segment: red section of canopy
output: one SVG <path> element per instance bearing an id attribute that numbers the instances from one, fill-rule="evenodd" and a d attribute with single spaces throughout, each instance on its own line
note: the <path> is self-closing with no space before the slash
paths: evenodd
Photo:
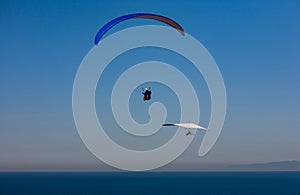
<path id="1" fill-rule="evenodd" d="M 166 18 L 162 16 L 150 15 L 141 15 L 134 17 L 137 18 L 141 18 L 152 19 L 160 21 L 169 25 L 176 29 L 183 35 L 185 34 L 183 29 L 179 24 L 174 21 L 173 21 L 170 19 Z"/>

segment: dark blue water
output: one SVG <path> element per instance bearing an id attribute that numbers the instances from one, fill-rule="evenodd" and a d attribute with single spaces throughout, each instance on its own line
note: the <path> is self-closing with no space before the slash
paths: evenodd
<path id="1" fill-rule="evenodd" d="M 187 172 L 166 172 L 162 173 L 154 172 L 135 173 L 129 172 L 122 172 L 120 173 L 0 173 L 0 194 L 92 194 L 155 194 L 159 193 L 168 194 L 300 194 L 300 172 L 197 172 L 193 173 Z"/>

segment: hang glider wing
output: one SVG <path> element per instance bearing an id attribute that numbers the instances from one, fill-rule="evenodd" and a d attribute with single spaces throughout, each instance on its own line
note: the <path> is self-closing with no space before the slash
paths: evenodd
<path id="1" fill-rule="evenodd" d="M 208 130 L 208 129 L 193 123 L 176 123 L 172 124 L 168 123 L 170 124 L 164 124 L 161 126 L 175 126 L 182 127 L 188 129 L 197 129 Z"/>

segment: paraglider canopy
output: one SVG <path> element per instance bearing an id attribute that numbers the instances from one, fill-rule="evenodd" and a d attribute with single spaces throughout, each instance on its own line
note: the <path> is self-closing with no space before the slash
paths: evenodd
<path id="1" fill-rule="evenodd" d="M 184 35 L 184 31 L 183 29 L 178 23 L 171 19 L 164 16 L 159 15 L 155 14 L 143 13 L 135 13 L 131 14 L 128 14 L 114 19 L 104 25 L 97 33 L 94 40 L 95 45 L 97 45 L 106 32 L 114 26 L 119 23 L 125 20 L 136 18 L 142 18 L 151 19 L 163 22 L 163 23 L 167 24 L 172 27 L 179 31 L 182 35 Z"/>

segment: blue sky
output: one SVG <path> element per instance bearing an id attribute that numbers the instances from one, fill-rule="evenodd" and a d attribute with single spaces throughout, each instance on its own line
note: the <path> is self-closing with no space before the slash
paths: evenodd
<path id="1" fill-rule="evenodd" d="M 202 159 L 196 156 L 202 137 L 197 135 L 190 147 L 182 156 L 161 170 L 173 169 L 178 170 L 194 169 L 211 164 L 232 164 L 290 160 L 300 160 L 300 127 L 299 123 L 300 113 L 300 85 L 300 58 L 299 54 L 300 48 L 300 3 L 295 1 L 180 1 L 22 1 L 2 1 L 0 8 L 0 91 L 0 171 L 15 170 L 115 170 L 97 160 L 85 147 L 77 133 L 72 114 L 72 88 L 76 72 L 83 58 L 93 46 L 93 39 L 100 27 L 113 18 L 129 13 L 140 12 L 156 13 L 170 17 L 182 25 L 186 32 L 198 39 L 209 51 L 216 61 L 223 76 L 227 92 L 228 106 L 226 119 L 221 136 L 212 151 Z M 111 30 L 112 33 L 130 26 L 149 24 L 164 24 L 146 20 L 128 21 Z M 143 115 L 145 107 L 134 106 L 137 120 L 145 122 L 147 117 Z M 172 92 L 160 85 L 152 83 L 164 97 L 172 96 Z M 130 52 L 119 58 L 129 64 L 138 61 Z M 112 85 L 113 71 L 107 70 L 107 74 L 103 79 L 107 81 L 107 88 Z M 151 51 L 160 60 L 164 59 L 164 51 Z M 209 109 L 206 105 L 208 101 L 207 89 L 202 85 L 205 95 L 203 108 Z M 204 112 L 203 120 L 206 124 L 209 115 Z M 97 91 L 97 96 L 105 93 L 101 87 Z M 190 74 L 191 80 L 198 80 L 197 76 Z M 98 116 L 110 118 L 105 114 L 98 112 Z M 99 109 L 107 104 L 96 103 Z M 131 101 L 139 101 L 134 94 Z M 146 59 L 153 59 L 153 56 L 144 55 Z M 169 104 L 176 104 L 176 98 Z M 189 69 L 181 69 L 188 74 Z M 130 141 L 124 141 L 124 145 L 128 145 Z M 173 59 L 169 63 L 178 61 Z"/>

